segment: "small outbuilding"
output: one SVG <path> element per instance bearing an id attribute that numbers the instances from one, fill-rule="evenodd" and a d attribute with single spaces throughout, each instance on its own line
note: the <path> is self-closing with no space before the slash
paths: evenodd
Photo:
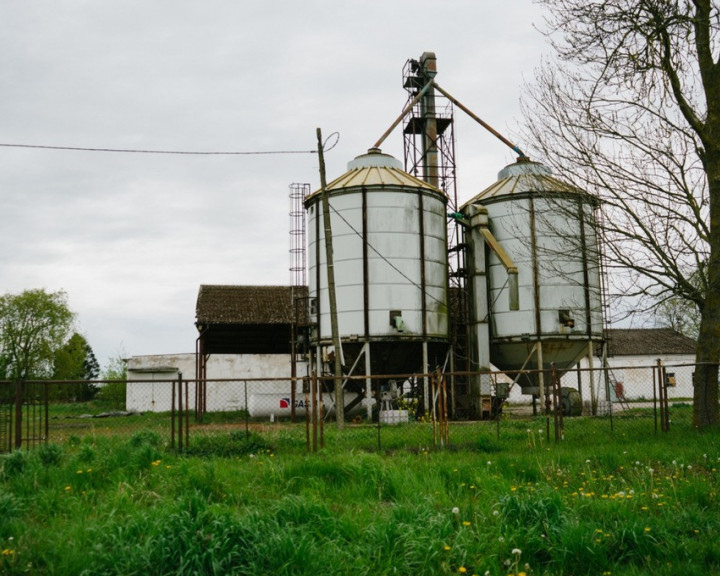
<path id="1" fill-rule="evenodd" d="M 190 404 L 193 409 L 198 401 L 203 411 L 246 409 L 246 397 L 249 402 L 260 394 L 269 395 L 270 401 L 290 395 L 291 383 L 289 378 L 306 376 L 308 363 L 298 355 L 296 327 L 303 324 L 307 301 L 307 288 L 303 286 L 260 286 L 200 285 L 196 306 L 196 325 L 199 334 L 196 343 L 196 353 L 153 356 L 135 356 L 128 361 L 127 409 L 143 411 L 163 411 L 171 408 L 171 389 L 167 381 L 182 373 L 184 379 L 191 382 Z M 216 382 L 221 379 L 238 382 Z"/>

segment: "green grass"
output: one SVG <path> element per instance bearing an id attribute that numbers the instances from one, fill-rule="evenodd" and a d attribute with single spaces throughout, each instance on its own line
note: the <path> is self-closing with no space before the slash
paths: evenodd
<path id="1" fill-rule="evenodd" d="M 248 436 L 243 428 L 195 430 L 189 451 L 182 455 L 167 449 L 167 434 L 150 428 L 121 437 L 98 434 L 75 435 L 28 452 L 22 450 L 0 458 L 0 574 L 35 574 L 432 574 L 706 574 L 720 572 L 720 516 L 717 490 L 720 480 L 720 432 L 701 434 L 677 426 L 668 434 L 634 433 L 630 427 L 612 433 L 594 421 L 566 421 L 567 441 L 547 442 L 544 418 L 503 424 L 499 432 L 495 422 L 452 427 L 449 449 L 433 448 L 431 425 L 417 424 L 382 429 L 382 450 L 378 452 L 376 427 L 325 428 L 325 447 L 316 454 L 304 454 L 305 432 L 303 426 L 256 426 Z"/>

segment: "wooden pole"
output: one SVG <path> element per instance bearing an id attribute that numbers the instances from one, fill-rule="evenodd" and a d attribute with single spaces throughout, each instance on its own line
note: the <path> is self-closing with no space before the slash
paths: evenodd
<path id="1" fill-rule="evenodd" d="M 341 345 L 338 324 L 333 255 L 331 223 L 329 201 L 326 188 L 326 176 L 321 129 L 317 127 L 318 151 L 319 163 L 320 167 L 321 193 L 323 212 L 327 273 L 332 339 L 335 350 L 334 373 L 335 402 L 336 418 L 338 429 L 342 429 L 344 425 L 344 397 L 342 383 L 342 374 Z"/>

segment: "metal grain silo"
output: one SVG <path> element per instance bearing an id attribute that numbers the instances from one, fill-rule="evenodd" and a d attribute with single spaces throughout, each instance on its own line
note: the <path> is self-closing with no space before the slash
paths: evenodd
<path id="1" fill-rule="evenodd" d="M 468 240 L 471 247 L 472 261 L 470 285 L 474 309 L 471 322 L 476 363 L 484 367 L 491 363 L 504 371 L 550 369 L 553 364 L 560 373 L 576 365 L 581 358 L 592 354 L 592 343 L 602 341 L 603 327 L 599 249 L 595 225 L 596 200 L 588 194 L 552 176 L 548 167 L 524 158 L 500 171 L 496 182 L 464 205 L 462 211 L 469 224 Z M 517 303 L 512 302 L 507 262 L 488 249 L 483 229 L 488 229 L 517 269 Z M 543 385 L 542 375 L 519 380 L 525 394 L 538 394 Z"/>
<path id="2" fill-rule="evenodd" d="M 326 185 L 326 191 L 330 208 L 338 328 L 341 341 L 344 366 L 355 374 L 394 374 L 420 372 L 430 362 L 443 362 L 448 348 L 446 206 L 448 200 L 442 191 L 404 172 L 399 161 L 376 148 L 348 163 L 348 172 Z M 314 326 L 310 335 L 310 343 L 317 352 L 332 345 L 331 323 L 321 191 L 317 191 L 304 201 L 308 217 L 308 259 L 310 308 Z"/>

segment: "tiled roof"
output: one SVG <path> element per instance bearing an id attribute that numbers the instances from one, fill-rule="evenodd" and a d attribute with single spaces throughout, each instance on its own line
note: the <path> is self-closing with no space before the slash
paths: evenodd
<path id="1" fill-rule="evenodd" d="M 696 341 L 670 328 L 653 328 L 649 329 L 608 329 L 608 356 L 631 356 L 640 355 L 644 356 L 655 355 L 680 354 L 694 354 L 696 349 Z"/>
<path id="2" fill-rule="evenodd" d="M 200 285 L 196 307 L 196 321 L 197 325 L 222 324 L 291 324 L 294 316 L 293 297 L 307 297 L 307 287 L 277 286 Z"/>

